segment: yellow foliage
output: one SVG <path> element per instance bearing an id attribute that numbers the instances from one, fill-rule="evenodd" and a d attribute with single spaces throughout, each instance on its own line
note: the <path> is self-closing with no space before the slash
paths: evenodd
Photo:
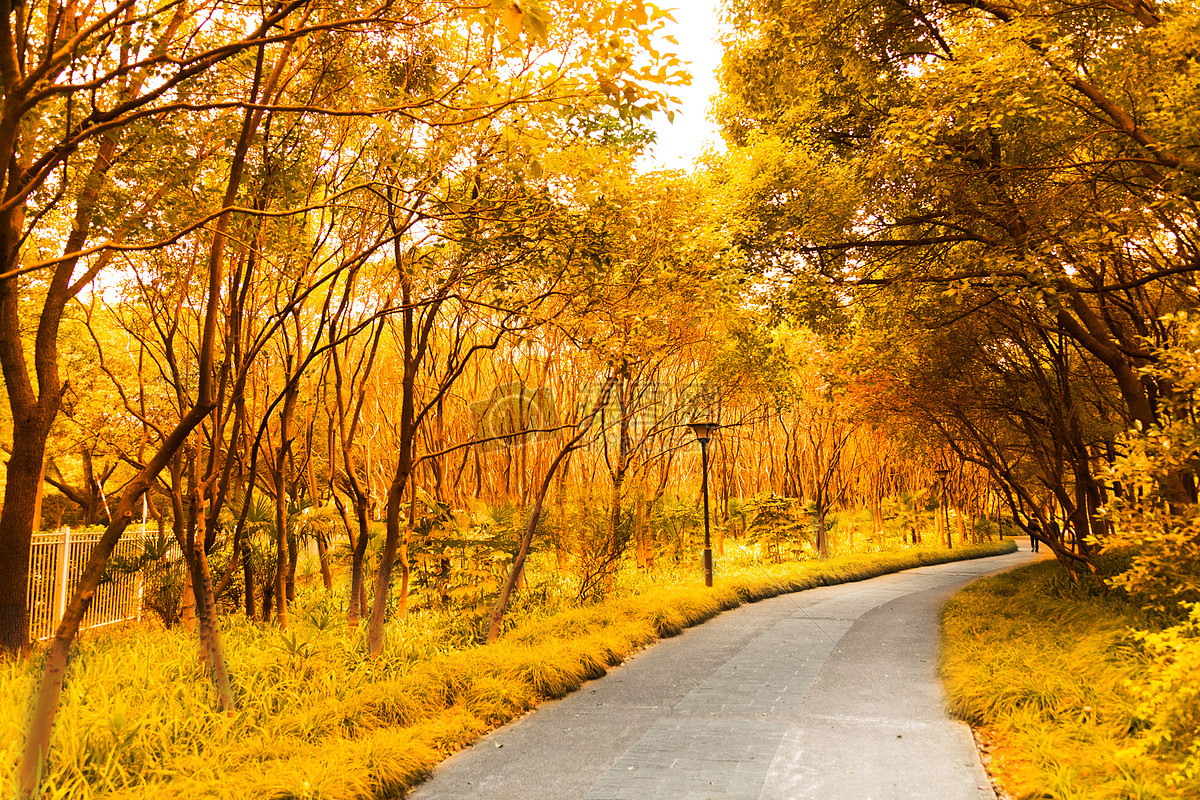
<path id="1" fill-rule="evenodd" d="M 1189 789 L 1167 778 L 1187 766 L 1178 752 L 1148 746 L 1147 733 L 1167 720 L 1155 721 L 1154 713 L 1170 716 L 1188 701 L 1174 690 L 1186 679 L 1154 658 L 1154 646 L 1179 652 L 1164 639 L 1147 640 L 1148 648 L 1138 648 L 1129 626 L 1146 622 L 1141 612 L 1118 595 L 1091 587 L 1073 587 L 1058 564 L 1050 561 L 979 581 L 958 594 L 944 609 L 942 668 L 953 712 L 986 733 L 992 744 L 992 771 L 1008 792 L 1016 798 L 1054 797 L 1102 800 L 1197 797 L 1194 783 Z M 1151 693 L 1164 690 L 1164 694 L 1147 706 Z M 1156 682 L 1153 675 L 1170 675 Z"/>
<path id="2" fill-rule="evenodd" d="M 1137 714 L 1149 724 L 1133 749 L 1134 753 L 1162 755 L 1175 764 L 1166 777 L 1168 782 L 1182 789 L 1187 797 L 1200 797 L 1200 605 L 1192 605 L 1186 622 L 1158 632 L 1139 632 L 1135 634 L 1152 658 L 1144 679 L 1130 686 L 1138 701 Z"/>

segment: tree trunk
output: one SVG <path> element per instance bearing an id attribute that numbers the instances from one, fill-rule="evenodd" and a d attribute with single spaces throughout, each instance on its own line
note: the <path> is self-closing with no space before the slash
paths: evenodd
<path id="1" fill-rule="evenodd" d="M 545 476 L 538 489 L 527 521 L 518 552 L 490 615 L 486 642 L 491 643 L 498 638 L 503 619 L 518 579 L 522 574 L 528 554 L 554 474 L 570 453 L 576 448 L 586 435 L 599 411 L 606 405 L 616 375 L 610 377 L 602 389 L 597 403 L 585 420 L 581 421 L 580 429 L 572 439 L 566 443 L 549 467 Z"/>
<path id="2" fill-rule="evenodd" d="M 280 628 L 286 630 L 288 626 L 288 603 L 294 596 L 294 586 L 289 594 L 288 580 L 290 563 L 287 504 L 287 483 L 286 479 L 288 460 L 292 437 L 292 429 L 297 391 L 295 384 L 289 383 L 280 415 L 280 441 L 274 464 L 276 558 L 274 587 L 277 622 Z M 287 373 L 291 374 L 290 358 Z"/>
<path id="3" fill-rule="evenodd" d="M 386 618 L 386 608 L 393 568 L 401 539 L 400 518 L 404 489 L 412 478 L 416 431 L 416 376 L 427 349 L 429 332 L 436 317 L 439 302 L 434 302 L 425 308 L 421 328 L 417 329 L 417 315 L 412 303 L 411 276 L 406 268 L 397 222 L 394 215 L 391 219 L 395 265 L 400 274 L 403 340 L 403 365 L 397 465 L 386 498 L 386 534 L 377 575 L 371 614 L 368 624 L 367 645 L 370 655 L 377 656 L 383 652 Z"/>
<path id="4" fill-rule="evenodd" d="M 328 553 L 328 546 L 324 534 L 317 536 L 317 545 L 320 568 L 324 589 L 328 592 L 333 592 L 333 582 Z"/>
<path id="5" fill-rule="evenodd" d="M 401 572 L 401 594 L 397 616 L 402 618 L 406 615 L 408 606 L 410 586 L 411 568 L 409 557 L 409 550 L 411 535 L 416 523 L 415 473 L 410 479 L 409 508 L 408 518 L 399 551 L 399 561 Z"/>
<path id="6" fill-rule="evenodd" d="M 44 451 L 45 435 L 27 435 L 27 428 L 14 436 L 12 452 L 7 465 L 4 504 L 0 512 L 0 648 L 9 653 L 27 652 L 29 644 L 29 621 L 27 605 L 28 572 L 33 529 L 33 514 Z"/>
<path id="7" fill-rule="evenodd" d="M 646 530 L 646 504 L 640 491 L 634 499 L 634 531 L 637 566 L 640 571 L 646 571 L 649 566 L 649 558 L 647 553 Z"/>
<path id="8" fill-rule="evenodd" d="M 621 549 L 620 532 L 622 491 L 624 479 L 624 470 L 618 465 L 618 472 L 614 474 L 611 486 L 609 530 L 602 558 L 605 565 L 605 573 L 604 582 L 607 592 L 611 592 L 614 585 L 615 575 Z"/>
<path id="9" fill-rule="evenodd" d="M 288 559 L 287 574 L 285 585 L 286 596 L 289 604 L 295 602 L 295 578 L 298 567 L 299 547 L 299 543 L 296 536 L 289 536 L 287 539 Z"/>
<path id="10" fill-rule="evenodd" d="M 220 712 L 234 709 L 234 701 L 226 665 L 216 612 L 212 580 L 204 544 L 205 540 L 204 531 L 199 531 L 192 538 L 190 554 L 187 559 L 199 625 L 199 637 L 201 652 L 217 691 L 217 703 Z M 203 514 L 197 514 L 198 520 L 204 521 Z"/>
<path id="11" fill-rule="evenodd" d="M 244 608 L 247 619 L 256 620 L 256 611 L 254 597 L 254 570 L 251 558 L 251 547 L 248 537 L 242 544 L 243 549 L 242 560 L 244 588 L 245 595 L 244 600 Z"/>
<path id="12" fill-rule="evenodd" d="M 815 488 L 814 511 L 817 527 L 817 540 L 819 559 L 828 559 L 829 553 L 828 532 L 826 528 L 825 518 L 826 514 L 824 488 L 818 484 Z"/>
<path id="13" fill-rule="evenodd" d="M 880 549 L 886 548 L 886 537 L 885 528 L 882 510 L 882 500 L 876 496 L 871 505 L 872 517 L 875 535 Z"/>
<path id="14" fill-rule="evenodd" d="M 33 700 L 30 704 L 25 727 L 26 737 L 17 771 L 17 795 L 23 798 L 36 797 L 45 756 L 48 751 L 53 725 L 66 672 L 69 650 L 102 577 L 110 555 L 133 518 L 135 505 L 193 430 L 211 411 L 211 404 L 194 406 L 165 440 L 155 455 L 145 467 L 126 487 L 112 520 L 92 551 L 62 620 L 49 646 L 41 677 Z M 202 391 L 201 398 L 211 397 Z M 208 351 L 211 355 L 210 338 Z"/>
<path id="15" fill-rule="evenodd" d="M 365 498 L 357 497 L 353 500 L 358 529 L 358 534 L 354 542 L 351 563 L 350 597 L 348 613 L 348 623 L 351 631 L 355 630 L 361 619 L 366 613 L 365 607 L 366 601 L 364 594 L 364 562 L 368 539 L 368 522 Z"/>
<path id="16" fill-rule="evenodd" d="M 262 594 L 262 613 L 261 617 L 264 622 L 270 621 L 272 617 L 273 607 L 273 602 L 276 595 L 274 589 L 275 581 L 273 576 L 268 580 L 264 580 Z M 268 577 L 264 574 L 264 578 Z"/>
<path id="17" fill-rule="evenodd" d="M 373 656 L 381 655 L 383 649 L 386 620 L 386 607 L 389 594 L 391 577 L 400 543 L 400 533 L 399 518 L 403 488 L 407 480 L 407 475 L 398 475 L 389 490 L 387 497 L 386 537 L 375 582 L 375 594 L 368 624 L 367 641 L 368 652 Z"/>
<path id="18" fill-rule="evenodd" d="M 195 595 L 188 553 L 190 548 L 186 530 L 187 520 L 182 495 L 183 491 L 180 458 L 177 456 L 171 460 L 170 468 L 171 476 L 171 498 L 173 514 L 172 524 L 173 534 L 183 556 L 185 565 L 184 582 L 180 597 L 180 624 L 189 631 L 194 628 L 196 619 L 195 610 Z"/>
<path id="19" fill-rule="evenodd" d="M 42 462 L 41 473 L 39 477 L 32 518 L 32 529 L 34 533 L 44 529 L 42 518 L 42 512 L 44 495 L 45 479 L 48 460 L 43 457 Z"/>

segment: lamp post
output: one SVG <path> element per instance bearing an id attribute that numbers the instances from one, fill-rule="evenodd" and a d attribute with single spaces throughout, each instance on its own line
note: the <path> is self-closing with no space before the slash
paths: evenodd
<path id="1" fill-rule="evenodd" d="M 949 526 L 948 510 L 946 502 L 946 479 L 949 473 L 949 469 L 938 469 L 934 471 L 939 477 L 941 492 L 941 499 L 940 504 L 942 512 L 946 541 L 948 549 L 952 549 L 952 537 Z"/>
<path id="2" fill-rule="evenodd" d="M 702 456 L 702 490 L 704 514 L 705 533 L 703 554 L 705 581 L 706 587 L 713 587 L 713 572 L 709 514 L 709 502 L 707 480 L 707 445 L 712 433 L 721 426 L 715 422 L 691 422 L 690 426 L 694 432 L 701 446 Z"/>

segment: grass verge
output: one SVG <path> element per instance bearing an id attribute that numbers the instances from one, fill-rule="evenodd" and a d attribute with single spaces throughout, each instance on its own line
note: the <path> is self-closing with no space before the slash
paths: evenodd
<path id="1" fill-rule="evenodd" d="M 978 581 L 957 594 L 943 611 L 942 670 L 953 711 L 990 742 L 992 775 L 1011 797 L 1098 800 L 1200 797 L 1200 776 L 1188 774 L 1183 765 L 1187 743 L 1176 738 L 1175 747 L 1163 747 L 1152 717 L 1164 694 L 1179 691 L 1161 676 L 1178 672 L 1179 662 L 1145 645 L 1145 636 L 1130 632 L 1152 622 L 1118 593 L 1104 590 L 1099 583 L 1072 585 L 1056 562 L 1050 560 Z M 1190 731 L 1193 750 L 1198 732 Z"/>
<path id="2" fill-rule="evenodd" d="M 318 612 L 296 622 L 288 635 L 235 620 L 224 621 L 229 665 L 238 697 L 237 713 L 214 713 L 192 637 L 187 632 L 128 630 L 83 638 L 74 654 L 46 773 L 46 797 L 197 798 L 400 798 L 448 755 L 549 698 L 562 697 L 657 639 L 675 635 L 730 608 L 792 591 L 861 580 L 917 566 L 1009 553 L 1016 547 L 1009 541 L 946 549 L 922 549 L 861 555 L 723 575 L 713 589 L 693 585 L 652 587 L 630 596 L 529 621 L 510 631 L 495 644 L 413 656 L 406 648 L 394 645 L 382 659 L 363 659 L 358 639 Z M 21 742 L 20 707 L 33 681 L 34 666 L 27 662 L 0 664 L 0 702 L 6 710 L 0 722 L 0 743 L 10 774 Z"/>

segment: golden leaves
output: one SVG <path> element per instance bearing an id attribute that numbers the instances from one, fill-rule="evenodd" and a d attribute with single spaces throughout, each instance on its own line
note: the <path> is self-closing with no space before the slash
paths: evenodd
<path id="1" fill-rule="evenodd" d="M 516 43 L 519 39 L 522 28 L 522 24 L 525 14 L 519 3 L 515 2 L 510 2 L 502 12 L 501 18 L 505 29 L 506 35 L 510 43 Z"/>
<path id="2" fill-rule="evenodd" d="M 516 45 L 521 41 L 522 33 L 527 31 L 534 40 L 545 39 L 548 29 L 549 15 L 532 3 L 523 3 L 518 0 L 493 0 L 493 9 L 498 12 L 499 21 L 509 45 Z"/>

